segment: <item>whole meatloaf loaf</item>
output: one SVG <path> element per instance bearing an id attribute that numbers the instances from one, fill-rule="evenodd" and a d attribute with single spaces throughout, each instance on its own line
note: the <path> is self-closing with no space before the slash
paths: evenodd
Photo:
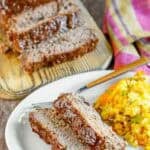
<path id="1" fill-rule="evenodd" d="M 53 105 L 57 111 L 61 116 L 63 120 L 69 124 L 71 128 L 81 141 L 86 144 L 93 147 L 94 148 L 99 148 L 99 150 L 124 150 L 125 148 L 125 142 L 121 139 L 114 133 L 110 127 L 103 123 L 99 115 L 94 109 L 93 107 L 86 102 L 84 98 L 75 94 L 63 94 L 55 101 Z"/>
<path id="2" fill-rule="evenodd" d="M 34 111 L 29 114 L 29 120 L 32 130 L 40 136 L 47 144 L 51 144 L 52 146 L 52 150 L 95 150 L 93 149 L 92 149 L 87 145 L 80 142 L 73 133 L 69 125 L 63 121 L 59 115 L 55 110 L 54 108 L 49 108 L 51 109 L 41 109 Z"/>
<path id="3" fill-rule="evenodd" d="M 7 13 L 9 12 L 6 8 L 1 6 L 0 11 L 0 21 L 1 19 L 0 25 L 1 29 L 5 36 L 6 37 L 2 36 L 6 39 L 6 46 L 8 46 L 8 50 L 10 48 L 14 51 L 20 52 L 22 51 L 22 47 L 24 47 L 29 44 L 29 42 L 37 43 L 41 41 L 42 40 L 44 40 L 50 36 L 52 36 L 58 32 L 63 32 L 68 30 L 69 29 L 74 28 L 79 25 L 79 18 L 78 16 L 80 11 L 78 7 L 73 3 L 69 0 L 52 0 L 43 1 L 43 5 L 34 5 L 37 7 L 32 7 L 34 4 L 31 4 L 31 8 L 27 6 L 31 3 L 26 0 L 23 3 L 25 8 L 21 11 L 22 10 L 15 12 L 14 13 L 13 8 L 9 8 L 11 13 Z M 17 3 L 13 3 L 16 7 L 21 5 L 22 3 L 18 1 L 15 2 Z M 35 0 L 40 4 L 42 3 L 42 2 Z"/>
<path id="4" fill-rule="evenodd" d="M 49 66 L 66 61 L 71 60 L 75 58 L 83 55 L 95 49 L 98 39 L 94 33 L 94 31 L 93 30 L 83 26 L 76 28 L 64 33 L 60 33 L 48 39 L 37 44 L 32 44 L 27 47 L 23 50 L 21 54 L 20 59 L 22 61 L 23 67 L 27 72 L 33 72 L 33 71 L 45 66 L 49 65 Z"/>

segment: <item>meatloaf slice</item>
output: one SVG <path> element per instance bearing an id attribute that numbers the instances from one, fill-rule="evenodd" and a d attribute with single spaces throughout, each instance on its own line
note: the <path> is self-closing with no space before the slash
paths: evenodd
<path id="1" fill-rule="evenodd" d="M 99 147 L 100 150 L 124 150 L 125 148 L 125 142 L 121 139 L 114 133 L 110 127 L 103 123 L 99 115 L 93 107 L 87 103 L 83 97 L 73 94 L 63 94 L 55 101 L 53 105 L 60 115 L 61 115 L 65 122 L 69 123 L 71 128 L 82 142 L 87 144 L 93 147 Z"/>
<path id="2" fill-rule="evenodd" d="M 21 59 L 23 66 L 24 69 L 29 72 L 33 72 L 33 71 L 38 69 L 44 66 L 53 65 L 56 63 L 61 63 L 65 61 L 71 60 L 75 58 L 87 53 L 95 49 L 98 39 L 94 33 L 95 32 L 91 29 L 84 27 L 80 27 L 76 28 L 64 33 L 60 33 L 53 37 L 41 42 L 37 44 L 32 44 L 27 46 L 29 47 L 27 48 L 22 51 L 20 59 Z"/>
<path id="3" fill-rule="evenodd" d="M 42 2 L 46 1 L 50 1 L 51 2 L 41 5 L 40 5 L 34 8 L 30 7 L 33 4 L 29 3 L 24 5 L 21 7 L 25 7 L 25 9 L 21 9 L 20 3 L 26 3 L 26 1 L 30 1 L 30 0 L 7 0 L 6 1 L 6 2 L 9 1 L 9 6 L 6 4 L 2 4 L 2 2 L 5 1 L 5 0 L 1 0 L 3 1 L 0 3 L 0 27 L 5 30 L 13 30 L 10 28 L 16 28 L 14 29 L 20 28 L 18 29 L 24 28 L 37 23 L 38 21 L 48 17 L 50 17 L 56 14 L 57 14 L 58 10 L 58 5 L 57 0 L 45 0 Z M 17 6 L 20 10 L 21 11 L 17 11 L 17 9 L 16 8 Z M 35 0 L 35 3 L 36 2 L 40 0 Z M 16 11 L 19 12 L 17 14 Z M 34 0 L 31 0 L 32 1 L 30 2 L 34 1 Z M 27 5 L 31 4 L 30 5 L 30 6 Z"/>
<path id="4" fill-rule="evenodd" d="M 17 51 L 17 52 L 21 53 L 21 51 L 27 48 L 30 43 L 35 44 L 47 39 L 48 38 L 53 37 L 55 34 L 63 32 L 67 32 L 68 30 L 76 27 L 79 25 L 78 14 L 77 12 L 73 12 L 75 13 L 61 14 L 44 21 L 39 23 L 34 27 L 33 28 L 23 32 L 19 33 L 14 33 L 11 35 L 12 43 L 12 47 L 13 51 Z"/>
<path id="5" fill-rule="evenodd" d="M 79 141 L 73 133 L 71 129 L 68 124 L 67 124 L 58 116 L 60 115 L 56 113 L 55 109 L 51 108 L 53 109 L 43 109 L 32 112 L 29 115 L 29 120 L 32 130 L 36 133 L 48 144 L 52 144 L 52 150 L 90 150 L 90 146 L 89 148 L 86 144 L 83 144 L 80 142 Z"/>
<path id="6" fill-rule="evenodd" d="M 7 41 L 9 41 L 9 47 L 15 51 L 20 52 L 21 48 L 21 46 L 19 40 L 23 41 L 24 45 L 23 46 L 27 45 L 30 40 L 35 43 L 45 39 L 50 35 L 52 35 L 60 31 L 63 31 L 68 29 L 69 28 L 73 28 L 77 26 L 79 22 L 79 18 L 78 16 L 79 12 L 79 8 L 73 3 L 69 0 L 57 0 L 53 1 L 51 0 L 51 2 L 39 6 L 34 9 L 29 9 L 17 15 L 14 15 L 10 17 L 7 17 L 0 14 L 0 18 L 2 18 L 0 24 L 1 29 L 2 29 L 5 34 Z"/>

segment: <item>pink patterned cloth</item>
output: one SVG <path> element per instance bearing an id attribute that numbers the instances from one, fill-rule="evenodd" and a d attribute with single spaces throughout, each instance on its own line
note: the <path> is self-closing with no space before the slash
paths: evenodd
<path id="1" fill-rule="evenodd" d="M 114 68 L 117 69 L 138 59 L 142 56 L 150 58 L 150 0 L 106 0 L 106 5 L 104 21 L 103 28 L 104 33 L 109 35 L 110 39 L 114 52 L 115 61 L 115 65 Z M 138 68 L 138 70 L 142 70 L 146 72 L 146 73 L 150 75 L 150 66 L 147 65 L 142 67 Z"/>

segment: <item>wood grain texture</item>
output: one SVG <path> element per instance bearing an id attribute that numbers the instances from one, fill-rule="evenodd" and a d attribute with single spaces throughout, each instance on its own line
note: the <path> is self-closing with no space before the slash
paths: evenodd
<path id="1" fill-rule="evenodd" d="M 99 28 L 93 20 L 92 18 L 79 0 L 75 0 L 75 1 L 79 6 L 81 8 L 82 12 L 81 16 L 85 22 L 85 26 L 89 27 L 95 30 L 95 32 L 99 38 L 99 42 L 97 47 L 95 51 L 88 54 L 76 60 L 57 65 L 53 67 L 49 67 L 43 68 L 38 71 L 35 72 L 31 75 L 23 71 L 19 60 L 17 55 L 12 53 L 5 54 L 1 54 L 0 57 L 0 98 L 12 100 L 16 99 L 20 99 L 24 97 L 30 93 L 34 90 L 43 85 L 63 77 L 78 73 L 88 71 L 99 69 L 105 69 L 108 65 L 110 62 L 112 57 L 112 53 L 110 47 Z"/>

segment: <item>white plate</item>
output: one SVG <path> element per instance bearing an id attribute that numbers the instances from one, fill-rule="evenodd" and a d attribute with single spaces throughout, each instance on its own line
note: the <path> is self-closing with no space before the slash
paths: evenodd
<path id="1" fill-rule="evenodd" d="M 11 115 L 7 123 L 5 134 L 6 142 L 9 149 L 10 150 L 49 150 L 50 146 L 44 143 L 37 135 L 32 132 L 30 127 L 29 125 L 25 125 L 21 123 L 18 121 L 22 113 L 30 104 L 35 103 L 43 102 L 52 101 L 58 97 L 60 93 L 69 92 L 74 92 L 80 87 L 93 80 L 110 72 L 111 71 L 96 71 L 92 72 L 84 73 L 76 75 L 61 79 L 45 86 L 32 93 L 32 94 L 27 97 L 19 104 Z M 133 73 L 128 73 L 118 78 L 103 84 L 99 85 L 84 92 L 81 94 L 84 96 L 88 99 L 91 104 L 96 98 L 98 96 L 103 92 L 104 92 L 107 87 L 120 78 L 121 78 L 133 75 Z M 132 149 L 136 150 L 135 149 L 127 146 L 127 150 Z"/>

